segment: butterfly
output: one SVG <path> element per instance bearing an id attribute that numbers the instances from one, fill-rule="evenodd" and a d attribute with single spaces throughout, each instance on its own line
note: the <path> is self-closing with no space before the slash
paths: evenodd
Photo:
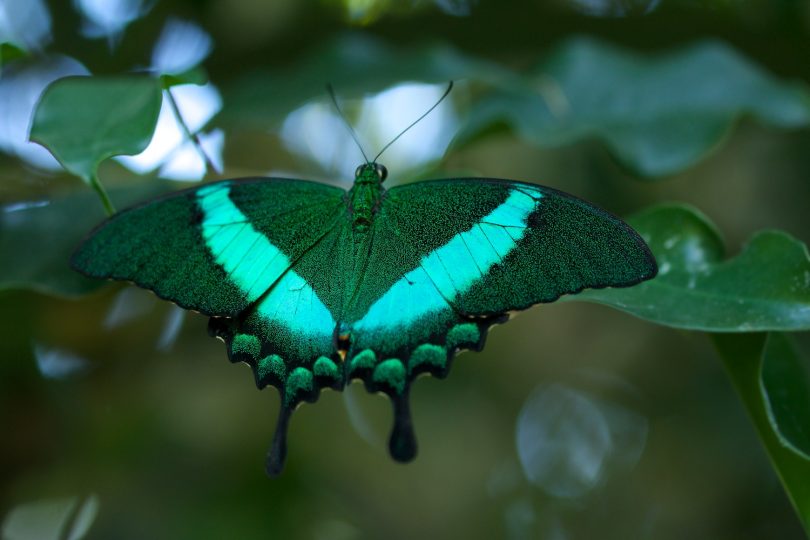
<path id="1" fill-rule="evenodd" d="M 465 178 L 425 181 L 383 188 L 388 170 L 374 158 L 358 166 L 351 190 L 298 179 L 258 178 L 223 180 L 180 191 L 119 212 L 94 230 L 72 256 L 71 265 L 86 276 L 130 281 L 180 306 L 210 316 L 209 333 L 225 342 L 230 361 L 250 364 L 258 389 L 274 385 L 281 395 L 280 414 L 266 462 L 268 475 L 279 475 L 285 462 L 290 414 L 302 402 L 315 402 L 322 388 L 342 389 L 353 379 L 361 379 L 369 392 L 385 392 L 393 402 L 394 424 L 389 441 L 389 453 L 398 461 L 410 461 L 417 452 L 408 399 L 411 383 L 423 372 L 442 378 L 448 374 L 452 358 L 461 350 L 481 350 L 489 327 L 507 321 L 511 313 L 589 288 L 627 287 L 656 276 L 656 262 L 642 238 L 622 220 L 572 195 L 535 184 L 488 178 Z"/>

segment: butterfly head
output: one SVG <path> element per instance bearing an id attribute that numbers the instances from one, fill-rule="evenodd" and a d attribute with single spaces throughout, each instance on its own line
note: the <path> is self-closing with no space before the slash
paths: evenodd
<path id="1" fill-rule="evenodd" d="M 333 89 L 331 85 L 327 85 L 327 90 L 339 115 L 344 122 L 365 160 L 365 163 L 359 166 L 355 172 L 355 184 L 380 184 L 387 178 L 387 169 L 377 161 L 387 149 L 403 135 L 419 122 L 441 103 L 449 94 L 453 87 L 453 82 L 450 81 L 446 90 L 436 103 L 432 105 L 429 109 L 386 144 L 371 161 L 369 159 L 362 146 L 354 130 L 341 110 Z"/>
<path id="2" fill-rule="evenodd" d="M 359 184 L 368 183 L 382 183 L 387 177 L 387 168 L 381 164 L 374 162 L 368 162 L 356 168 L 355 175 L 355 183 Z"/>

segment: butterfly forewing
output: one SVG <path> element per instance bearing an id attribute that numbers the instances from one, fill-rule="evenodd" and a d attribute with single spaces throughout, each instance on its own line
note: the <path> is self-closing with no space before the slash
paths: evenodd
<path id="1" fill-rule="evenodd" d="M 498 320 L 501 315 L 587 288 L 631 285 L 655 275 L 655 263 L 643 240 L 619 219 L 583 201 L 548 188 L 509 181 L 482 179 L 420 182 L 395 188 L 386 193 L 375 227 L 367 274 L 353 312 L 354 344 L 360 349 L 372 348 L 379 354 L 404 358 L 423 343 L 444 346 L 453 327 L 487 319 Z M 473 328 L 466 326 L 468 335 L 474 335 Z"/>
<path id="2" fill-rule="evenodd" d="M 75 253 L 72 260 L 73 267 L 89 276 L 131 281 L 183 307 L 214 316 L 235 317 L 263 294 L 295 260 L 328 231 L 344 203 L 345 191 L 313 182 L 266 178 L 223 181 L 176 193 L 121 212 L 108 220 L 95 230 Z"/>

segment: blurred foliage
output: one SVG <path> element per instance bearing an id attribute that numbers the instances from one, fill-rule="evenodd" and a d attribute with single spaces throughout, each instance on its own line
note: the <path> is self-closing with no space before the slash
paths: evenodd
<path id="1" fill-rule="evenodd" d="M 735 120 L 744 115 L 751 115 L 764 122 L 783 127 L 806 126 L 810 118 L 810 96 L 805 88 L 773 79 L 722 43 L 701 42 L 664 54 L 642 55 L 587 38 L 575 38 L 560 44 L 538 65 L 525 73 L 521 87 L 483 98 L 470 113 L 462 138 L 473 136 L 484 126 L 501 122 L 534 144 L 557 146 L 588 137 L 596 137 L 603 141 L 623 164 L 645 176 L 658 176 L 671 174 L 690 166 L 703 157 L 723 139 Z"/>
<path id="2" fill-rule="evenodd" d="M 0 215 L 0 253 L 7 255 L 28 252 L 27 256 L 16 259 L 13 264 L 5 264 L 0 267 L 0 289 L 29 289 L 47 294 L 71 297 L 92 291 L 103 285 L 101 281 L 88 279 L 69 268 L 69 258 L 77 245 L 105 217 L 102 206 L 97 203 L 98 196 L 88 191 L 77 191 L 66 196 L 27 202 L 17 205 L 8 205 Z M 115 188 L 111 194 L 111 199 L 118 202 L 120 208 L 164 191 L 166 187 L 149 182 L 139 186 Z M 28 250 L 32 246 L 48 246 L 48 249 Z"/>
<path id="3" fill-rule="evenodd" d="M 324 96 L 324 81 L 331 82 L 342 96 L 357 96 L 380 91 L 403 81 L 442 83 L 452 80 L 480 83 L 490 86 L 519 85 L 521 81 L 518 75 L 493 62 L 464 55 L 448 44 L 419 44 L 415 47 L 401 48 L 394 47 L 382 40 L 355 33 L 347 33 L 325 43 L 285 70 L 258 69 L 241 77 L 227 88 L 223 121 L 249 125 L 257 128 L 266 129 L 280 122 L 288 112 L 310 100 Z"/>
<path id="4" fill-rule="evenodd" d="M 93 522 L 98 509 L 98 499 L 94 496 L 89 496 L 81 500 L 77 497 L 42 501 L 19 506 L 10 512 L 3 524 L 2 530 L 3 538 L 19 540 L 79 540 L 85 537 Z"/>
<path id="5" fill-rule="evenodd" d="M 74 56 L 96 76 L 61 79 L 49 87 L 32 117 L 31 136 L 49 148 L 67 170 L 91 184 L 101 178 L 118 205 L 139 201 L 178 185 L 129 173 L 105 158 L 143 151 L 157 125 L 163 87 L 208 81 L 223 88 L 224 109 L 206 126 L 226 129 L 224 178 L 282 169 L 335 182 L 334 173 L 285 148 L 280 127 L 296 107 L 324 99 L 328 82 L 349 102 L 409 81 L 459 84 L 450 99 L 460 118 L 456 137 L 442 163 L 424 163 L 414 169 L 542 181 L 626 215 L 650 244 L 662 270 L 655 280 L 630 289 L 588 291 L 557 305 L 534 309 L 495 332 L 482 355 L 462 357 L 448 381 L 425 380 L 413 388 L 413 405 L 422 455 L 405 467 L 390 462 L 383 449 L 389 418 L 380 401 L 350 386 L 344 394 L 324 393 L 318 407 L 303 407 L 291 432 L 291 463 L 282 478 L 271 482 L 261 474 L 261 459 L 275 413 L 252 387 L 248 372 L 224 366 L 222 348 L 205 338 L 204 317 L 180 317 L 168 306 L 78 277 L 65 266 L 72 248 L 104 216 L 92 193 L 63 173 L 46 172 L 10 153 L 0 155 L 0 414 L 9 441 L 0 451 L 0 500 L 4 539 L 54 534 L 64 538 L 92 538 L 263 538 L 460 537 L 469 538 L 801 538 L 810 521 L 810 406 L 807 335 L 750 332 L 807 330 L 810 325 L 808 105 L 810 10 L 802 1 L 736 2 L 565 0 L 532 3 L 449 0 L 402 3 L 375 0 L 310 3 L 243 0 L 124 2 L 119 20 L 103 19 L 88 4 L 1 0 L 0 88 L 29 89 L 25 68 L 58 53 Z M 181 60 L 156 62 L 164 33 L 174 17 L 197 21 L 212 38 L 196 29 L 196 53 L 168 39 Z M 554 433 L 548 445 L 530 448 L 535 433 Z M 737 389 L 755 430 L 729 391 L 728 378 Z M 0 126 L 0 149 L 10 148 L 11 131 Z M 587 302 L 606 304 L 650 322 L 632 318 Z M 720 371 L 709 343 L 713 341 L 729 377 Z M 82 370 L 59 369 L 60 357 L 66 364 L 82 360 Z M 391 183 L 414 179 L 392 171 Z"/>
<path id="6" fill-rule="evenodd" d="M 603 140 L 622 163 L 644 176 L 658 176 L 676 173 L 700 160 L 725 137 L 734 122 L 746 114 L 779 127 L 802 127 L 810 121 L 810 95 L 804 87 L 774 79 L 724 45 L 714 42 L 699 43 L 675 53 L 646 57 L 588 38 L 572 38 L 555 47 L 537 67 L 517 73 L 487 61 L 464 55 L 443 44 L 397 51 L 377 40 L 347 34 L 312 54 L 284 73 L 257 72 L 243 78 L 230 89 L 222 120 L 266 127 L 278 122 L 285 112 L 319 95 L 323 80 L 341 81 L 340 91 L 348 95 L 377 91 L 403 80 L 434 82 L 461 79 L 472 85 L 481 86 L 480 94 L 467 112 L 456 141 L 457 147 L 502 126 L 537 145 L 554 147 L 593 137 Z"/>

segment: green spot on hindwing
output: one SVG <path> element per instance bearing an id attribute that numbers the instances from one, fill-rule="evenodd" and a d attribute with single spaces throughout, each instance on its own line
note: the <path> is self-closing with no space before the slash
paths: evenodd
<path id="1" fill-rule="evenodd" d="M 253 335 L 240 333 L 234 336 L 231 345 L 231 351 L 232 355 L 243 355 L 247 356 L 252 360 L 257 360 L 261 352 L 261 345 L 259 339 Z M 236 358 L 237 360 L 241 360 L 241 358 Z"/>
<path id="2" fill-rule="evenodd" d="M 339 377 L 338 368 L 334 361 L 326 357 L 322 356 L 315 361 L 313 368 L 314 375 L 317 377 L 324 377 L 337 381 Z"/>
<path id="3" fill-rule="evenodd" d="M 435 368 L 439 370 L 445 370 L 447 363 L 447 353 L 444 347 L 431 344 L 422 344 L 414 350 L 409 359 L 408 364 L 408 371 L 411 373 L 420 368 L 425 367 L 429 369 Z"/>
<path id="4" fill-rule="evenodd" d="M 301 399 L 301 394 L 312 392 L 314 385 L 313 373 L 307 369 L 302 367 L 298 367 L 291 372 L 285 384 L 285 400 L 288 405 L 296 402 Z"/>
<path id="5" fill-rule="evenodd" d="M 360 352 L 351 359 L 349 373 L 351 375 L 361 370 L 369 370 L 373 369 L 376 363 L 376 357 L 375 352 L 369 349 L 365 349 Z"/>
<path id="6" fill-rule="evenodd" d="M 401 394 L 404 389 L 406 381 L 406 372 L 405 367 L 399 359 L 387 359 L 377 365 L 373 373 L 372 379 L 374 383 L 384 385 L 396 391 L 397 394 Z"/>
<path id="7" fill-rule="evenodd" d="M 272 354 L 261 359 L 257 364 L 257 377 L 262 386 L 266 385 L 269 381 L 266 379 L 275 380 L 281 382 L 285 381 L 286 369 L 283 359 L 278 354 Z"/>
<path id="8" fill-rule="evenodd" d="M 465 323 L 454 326 L 447 335 L 447 346 L 450 350 L 458 348 L 468 348 L 477 346 L 480 340 L 480 331 L 477 325 L 472 323 Z"/>

